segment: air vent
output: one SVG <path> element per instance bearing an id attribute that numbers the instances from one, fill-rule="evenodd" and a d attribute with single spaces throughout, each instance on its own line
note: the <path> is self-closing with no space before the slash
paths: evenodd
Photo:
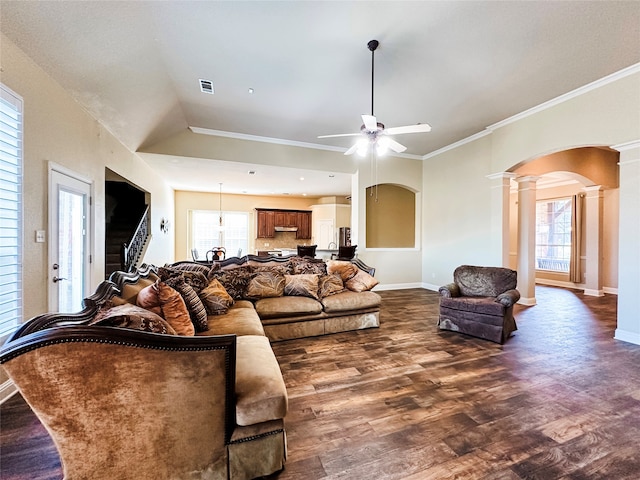
<path id="1" fill-rule="evenodd" d="M 214 94 L 214 90 L 212 81 L 201 79 L 199 79 L 200 86 L 201 92 L 210 94 Z"/>

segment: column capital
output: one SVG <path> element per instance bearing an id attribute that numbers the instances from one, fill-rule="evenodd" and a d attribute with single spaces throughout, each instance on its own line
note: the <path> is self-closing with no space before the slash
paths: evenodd
<path id="1" fill-rule="evenodd" d="M 497 172 L 499 173 L 495 173 L 487 175 L 485 177 L 491 180 L 504 179 L 513 179 L 517 177 L 517 174 L 510 172 Z"/>
<path id="2" fill-rule="evenodd" d="M 587 193 L 587 196 L 597 196 L 602 194 L 605 188 L 601 185 L 594 185 L 592 186 L 585 186 L 581 189 Z"/>
<path id="3" fill-rule="evenodd" d="M 523 183 L 527 182 L 536 183 L 540 178 L 539 176 L 527 175 L 526 176 L 518 177 L 515 178 L 515 181 L 519 183 Z"/>

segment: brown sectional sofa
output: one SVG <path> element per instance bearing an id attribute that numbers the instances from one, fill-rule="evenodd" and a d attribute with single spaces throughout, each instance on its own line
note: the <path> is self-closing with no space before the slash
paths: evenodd
<path id="1" fill-rule="evenodd" d="M 288 259 L 247 256 L 203 266 L 193 262 L 179 262 L 162 269 L 147 265 L 133 273 L 116 272 L 87 299 L 83 311 L 72 314 L 59 313 L 40 315 L 25 323 L 0 349 L 0 362 L 51 435 L 61 455 L 65 478 L 118 479 L 248 479 L 266 476 L 283 468 L 286 457 L 286 437 L 284 422 L 288 403 L 286 387 L 269 341 L 377 326 L 380 298 L 376 293 L 345 291 L 317 299 L 296 295 L 236 300 L 223 314 L 207 316 L 207 328 L 193 336 L 168 335 L 171 325 L 129 315 L 119 323 L 103 323 L 103 312 L 134 308 L 140 297 L 159 281 L 158 274 L 209 270 L 228 280 L 233 269 L 245 266 L 264 268 L 292 266 Z M 358 271 L 375 272 L 360 261 Z"/>

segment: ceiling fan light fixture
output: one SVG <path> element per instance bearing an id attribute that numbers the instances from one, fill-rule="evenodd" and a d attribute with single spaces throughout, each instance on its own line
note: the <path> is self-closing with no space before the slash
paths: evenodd
<path id="1" fill-rule="evenodd" d="M 388 152 L 390 143 L 388 138 L 384 137 L 382 137 L 377 139 L 376 146 L 376 153 L 380 156 L 384 155 Z"/>
<path id="2" fill-rule="evenodd" d="M 369 143 L 368 139 L 364 138 L 362 138 L 357 141 L 356 146 L 356 150 L 357 154 L 361 157 L 365 157 L 369 149 Z"/>

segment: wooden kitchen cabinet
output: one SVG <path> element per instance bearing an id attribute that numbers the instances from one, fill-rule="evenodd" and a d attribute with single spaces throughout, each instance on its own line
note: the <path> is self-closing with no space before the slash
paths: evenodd
<path id="1" fill-rule="evenodd" d="M 296 239 L 311 239 L 311 212 L 297 212 L 297 225 L 298 229 L 296 233 Z"/>
<path id="2" fill-rule="evenodd" d="M 257 210 L 257 238 L 273 238 L 275 235 L 275 212 L 272 210 Z"/>
<path id="3" fill-rule="evenodd" d="M 298 212 L 294 211 L 277 210 L 274 212 L 275 218 L 275 227 L 298 227 Z"/>

